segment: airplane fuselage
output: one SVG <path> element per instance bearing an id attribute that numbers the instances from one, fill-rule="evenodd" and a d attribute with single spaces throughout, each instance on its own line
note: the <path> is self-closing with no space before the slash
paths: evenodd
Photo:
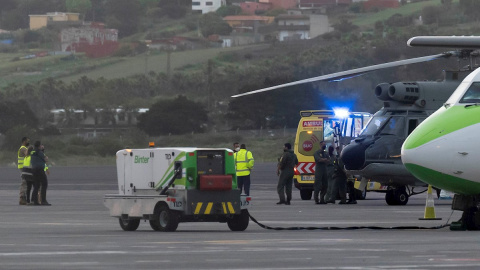
<path id="1" fill-rule="evenodd" d="M 480 194 L 480 144 L 479 140 L 480 128 L 480 68 L 468 75 L 444 105 L 418 127 L 406 140 L 402 148 L 402 160 L 409 171 L 419 179 L 434 186 L 463 195 L 471 195 Z"/>

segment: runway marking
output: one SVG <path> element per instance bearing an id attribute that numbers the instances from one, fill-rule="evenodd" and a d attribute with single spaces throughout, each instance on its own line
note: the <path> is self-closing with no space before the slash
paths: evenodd
<path id="1" fill-rule="evenodd" d="M 469 262 L 476 261 L 480 261 L 480 259 L 478 258 L 451 258 L 453 259 L 445 258 L 432 258 L 428 260 L 431 261 L 446 261 L 451 262 L 449 261 L 456 262 L 460 262 L 464 261 Z"/>
<path id="2" fill-rule="evenodd" d="M 50 252 L 18 252 L 4 253 L 0 253 L 1 258 L 2 257 L 17 256 L 36 256 L 67 255 L 101 255 L 122 254 L 127 254 L 130 252 L 124 251 L 68 251 L 52 251 Z"/>
<path id="3" fill-rule="evenodd" d="M 137 260 L 139 261 L 135 261 L 135 263 L 170 263 L 173 261 L 169 260 Z"/>
<path id="4" fill-rule="evenodd" d="M 205 259 L 206 262 L 243 262 L 246 260 L 242 259 Z"/>

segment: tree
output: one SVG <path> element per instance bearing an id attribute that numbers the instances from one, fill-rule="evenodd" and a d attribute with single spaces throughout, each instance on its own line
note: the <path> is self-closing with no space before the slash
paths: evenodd
<path id="1" fill-rule="evenodd" d="M 425 24 L 429 24 L 438 23 L 439 18 L 441 13 L 441 9 L 438 7 L 432 6 L 428 6 L 422 9 L 422 19 Z"/>
<path id="2" fill-rule="evenodd" d="M 92 9 L 92 2 L 89 0 L 66 0 L 66 8 L 68 12 L 75 12 L 80 13 L 83 18 L 85 18 L 85 14 Z"/>
<path id="3" fill-rule="evenodd" d="M 186 7 L 178 5 L 169 4 L 164 7 L 163 8 L 163 14 L 167 15 L 169 18 L 173 19 L 177 19 L 185 17 L 187 11 Z"/>
<path id="4" fill-rule="evenodd" d="M 240 14 L 242 10 L 241 9 L 239 6 L 235 6 L 232 5 L 228 6 L 223 6 L 218 9 L 217 9 L 216 13 L 220 16 L 223 17 L 231 15 L 236 15 Z"/>
<path id="5" fill-rule="evenodd" d="M 478 20 L 480 17 L 478 11 L 480 8 L 480 1 L 476 0 L 460 0 L 459 3 L 460 8 L 464 11 L 465 14 L 475 20 Z"/>
<path id="6" fill-rule="evenodd" d="M 224 35 L 229 35 L 232 30 L 232 28 L 217 14 L 212 12 L 202 15 L 199 20 L 199 25 L 201 30 L 202 36 L 207 37 L 213 34 Z"/>
<path id="7" fill-rule="evenodd" d="M 358 26 L 354 25 L 352 22 L 345 18 L 341 18 L 340 22 L 335 24 L 333 24 L 333 28 L 337 31 L 341 32 L 342 33 L 347 33 L 352 31 L 358 28 Z"/>
<path id="8" fill-rule="evenodd" d="M 16 101 L 6 101 L 0 102 L 0 133 L 4 133 L 15 126 L 19 126 L 24 125 L 34 129 L 37 128 L 38 122 L 37 118 L 28 105 L 24 100 L 20 100 Z"/>
<path id="9" fill-rule="evenodd" d="M 119 30 L 119 36 L 124 37 L 133 34 L 137 31 L 141 8 L 140 2 L 137 0 L 108 0 L 106 4 L 107 15 L 106 20 L 108 27 L 114 28 Z"/>
<path id="10" fill-rule="evenodd" d="M 184 96 L 179 96 L 173 100 L 161 100 L 152 105 L 148 112 L 141 114 L 138 118 L 138 128 L 142 130 L 151 136 L 154 136 L 170 134 L 183 134 L 191 132 L 202 132 L 208 120 L 207 112 L 201 104 L 189 100 Z"/>

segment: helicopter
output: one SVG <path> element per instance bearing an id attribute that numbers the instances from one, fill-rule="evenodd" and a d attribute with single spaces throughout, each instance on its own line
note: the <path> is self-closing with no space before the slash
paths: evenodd
<path id="1" fill-rule="evenodd" d="M 479 179 L 480 169 L 477 162 L 480 158 L 480 145 L 478 139 L 478 135 L 480 131 L 480 68 L 478 68 L 465 78 L 443 106 L 419 125 L 407 138 L 403 144 L 401 152 L 402 160 L 407 170 L 417 178 L 431 185 L 455 193 L 452 204 L 452 209 L 463 211 L 462 218 L 458 222 L 454 222 L 450 225 L 451 230 L 480 230 L 480 183 Z"/>
<path id="2" fill-rule="evenodd" d="M 375 96 L 383 102 L 383 107 L 375 113 L 357 138 L 351 141 L 342 151 L 340 157 L 344 163 L 348 174 L 362 177 L 363 187 L 369 179 L 388 186 L 385 197 L 387 205 L 406 205 L 409 197 L 426 191 L 426 184 L 406 170 L 401 159 L 401 146 L 408 135 L 433 112 L 444 104 L 465 76 L 472 71 L 473 59 L 477 56 L 476 49 L 480 48 L 480 37 L 449 36 L 422 36 L 411 38 L 406 44 L 411 47 L 439 47 L 456 48 L 456 50 L 433 55 L 408 59 L 364 67 L 306 79 L 243 93 L 231 97 L 238 97 L 268 91 L 295 85 L 320 81 L 340 81 L 365 74 L 377 70 L 441 59 L 452 57 L 463 59 L 470 58 L 471 63 L 467 67 L 453 71 L 444 71 L 444 80 L 440 82 L 434 81 L 421 81 L 386 83 L 381 83 L 375 87 Z"/>

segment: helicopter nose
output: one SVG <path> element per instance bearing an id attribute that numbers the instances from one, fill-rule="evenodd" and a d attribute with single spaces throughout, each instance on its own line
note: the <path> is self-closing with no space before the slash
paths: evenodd
<path id="1" fill-rule="evenodd" d="M 352 142 L 343 149 L 341 153 L 340 157 L 344 164 L 346 169 L 349 170 L 359 170 L 363 168 L 365 161 L 365 151 L 367 147 L 362 143 L 354 142 Z"/>

